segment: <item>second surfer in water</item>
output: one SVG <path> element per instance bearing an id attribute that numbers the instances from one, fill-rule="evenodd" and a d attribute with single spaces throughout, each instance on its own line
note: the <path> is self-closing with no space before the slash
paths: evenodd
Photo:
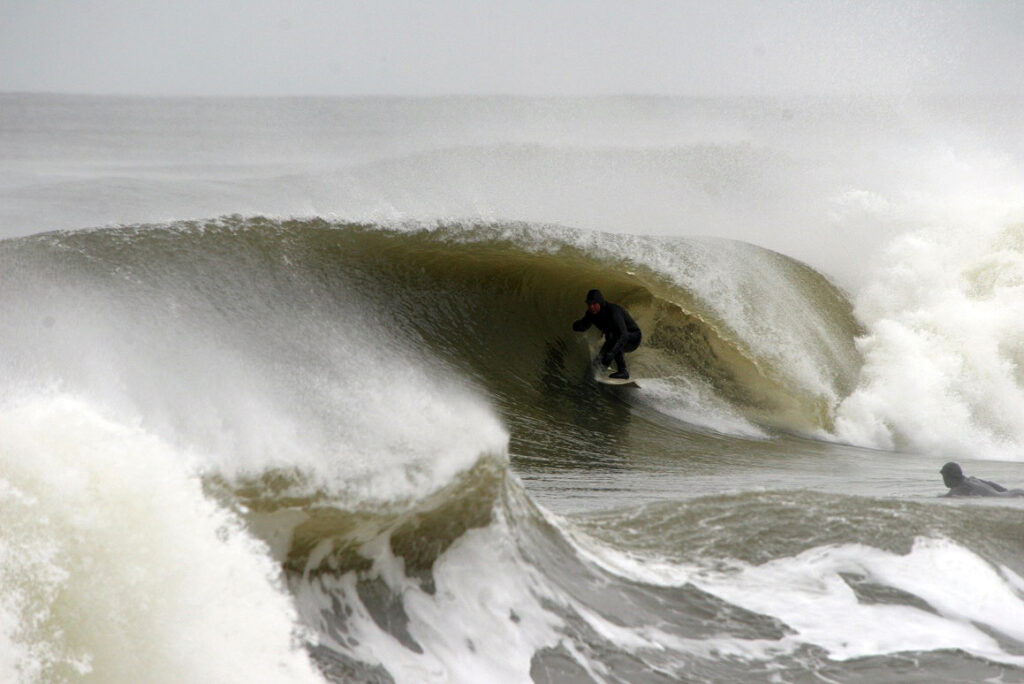
<path id="1" fill-rule="evenodd" d="M 1003 497 L 1024 497 L 1024 489 L 1018 489 L 1008 490 L 1001 485 L 994 482 L 974 477 L 965 477 L 961 467 L 957 462 L 947 462 L 940 471 L 945 485 L 949 488 L 949 492 L 943 496 L 949 497 L 970 496 Z"/>
<path id="2" fill-rule="evenodd" d="M 640 344 L 642 336 L 639 328 L 625 309 L 617 304 L 606 302 L 601 292 L 595 288 L 587 292 L 586 301 L 588 309 L 582 318 L 573 323 L 573 331 L 582 332 L 595 325 L 604 335 L 605 341 L 596 360 L 604 367 L 608 367 L 613 359 L 616 363 L 617 372 L 610 374 L 611 378 L 628 379 L 629 375 L 624 354 L 636 350 Z"/>

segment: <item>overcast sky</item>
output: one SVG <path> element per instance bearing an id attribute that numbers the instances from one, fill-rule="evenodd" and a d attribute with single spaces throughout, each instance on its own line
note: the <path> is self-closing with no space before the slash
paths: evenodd
<path id="1" fill-rule="evenodd" d="M 820 93 L 1024 93 L 1024 1 L 919 2 L 801 2 L 605 0 L 0 0 L 0 90 L 92 93 L 232 95 L 503 94 L 672 94 L 695 95 Z"/>

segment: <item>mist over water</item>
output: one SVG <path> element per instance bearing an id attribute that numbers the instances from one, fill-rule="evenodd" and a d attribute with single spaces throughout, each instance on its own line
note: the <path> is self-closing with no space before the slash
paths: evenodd
<path id="1" fill-rule="evenodd" d="M 940 501 L 942 461 L 1015 488 L 1024 485 L 1024 310 L 1024 151 L 1013 98 L 557 98 L 167 99 L 0 95 L 0 657 L 0 676 L 16 681 L 173 681 L 177 678 L 260 681 L 801 681 L 884 681 L 912 673 L 932 681 L 1024 680 L 1024 575 L 1020 500 Z M 570 331 L 591 286 L 626 306 L 644 329 L 644 345 L 629 357 L 640 390 L 601 387 L 589 369 L 600 340 Z"/>
<path id="2" fill-rule="evenodd" d="M 625 234 L 711 235 L 753 242 L 807 262 L 851 287 L 859 287 L 882 246 L 904 231 L 928 227 L 968 232 L 993 222 L 1013 220 L 1018 194 L 1022 142 L 1015 126 L 1016 101 L 1009 99 L 907 99 L 601 98 L 263 99 L 236 100 L 94 99 L 6 95 L 1 115 L 11 135 L 3 178 L 5 235 L 96 225 L 210 217 L 230 213 L 282 216 L 337 216 L 345 220 L 390 221 L 470 218 L 550 223 Z"/>

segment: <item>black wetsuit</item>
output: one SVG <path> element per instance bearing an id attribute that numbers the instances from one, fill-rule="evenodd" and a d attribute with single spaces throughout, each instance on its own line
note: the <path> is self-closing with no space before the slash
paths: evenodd
<path id="1" fill-rule="evenodd" d="M 601 363 L 607 367 L 614 358 L 619 372 L 627 372 L 624 354 L 636 350 L 641 343 L 642 335 L 639 327 L 623 307 L 606 301 L 599 290 L 590 290 L 587 295 L 587 303 L 596 302 L 600 304 L 600 310 L 595 314 L 588 310 L 583 317 L 573 323 L 573 331 L 582 332 L 595 325 L 604 335 L 605 340 L 598 357 Z"/>
<path id="2" fill-rule="evenodd" d="M 996 483 L 984 480 L 974 477 L 966 477 L 964 480 L 950 488 L 949 492 L 945 495 L 950 497 L 967 496 L 1008 497 L 1024 497 L 1024 490 L 1019 489 L 1009 490 Z"/>

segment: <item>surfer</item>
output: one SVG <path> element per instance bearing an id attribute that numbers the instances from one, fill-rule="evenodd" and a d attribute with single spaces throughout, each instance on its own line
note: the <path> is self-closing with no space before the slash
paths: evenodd
<path id="1" fill-rule="evenodd" d="M 1004 487 L 996 483 L 974 477 L 965 477 L 960 464 L 953 462 L 947 462 L 940 471 L 945 485 L 949 487 L 949 491 L 945 496 L 953 497 L 958 496 L 1018 497 L 1024 497 L 1024 489 L 1008 490 Z"/>
<path id="2" fill-rule="evenodd" d="M 617 372 L 610 374 L 611 379 L 628 379 L 629 375 L 624 354 L 636 350 L 640 344 L 642 335 L 640 329 L 625 309 L 619 305 L 606 301 L 599 290 L 593 289 L 588 292 L 585 300 L 588 308 L 583 317 L 572 324 L 573 330 L 581 333 L 594 325 L 605 335 L 605 341 L 595 361 L 600 363 L 602 367 L 607 368 L 613 359 L 616 363 Z"/>

